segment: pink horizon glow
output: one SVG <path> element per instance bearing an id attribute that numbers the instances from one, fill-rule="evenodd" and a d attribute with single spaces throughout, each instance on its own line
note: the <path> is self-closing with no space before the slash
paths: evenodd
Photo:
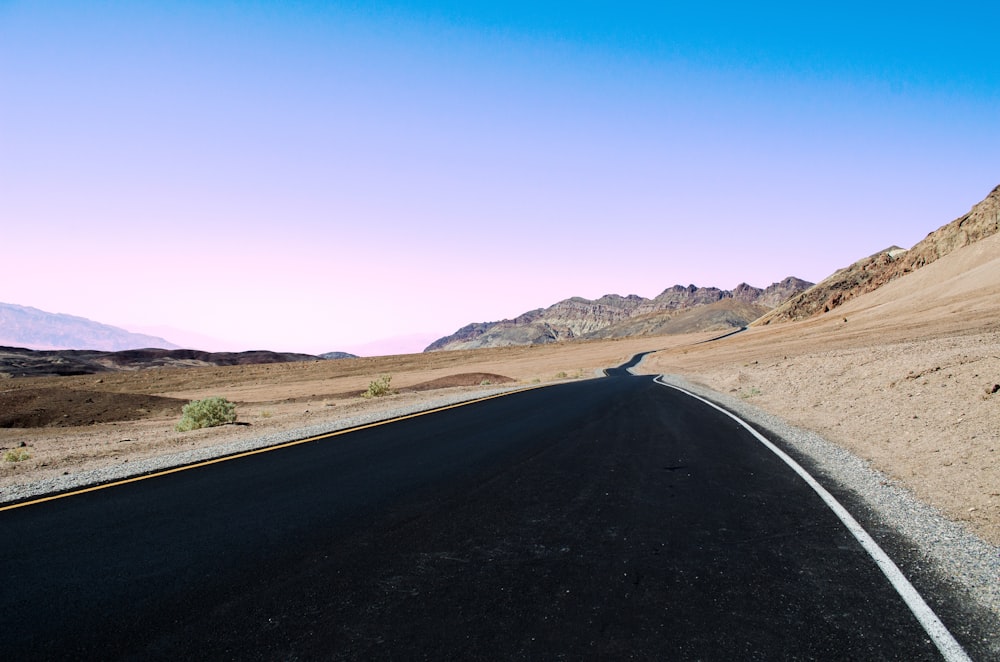
<path id="1" fill-rule="evenodd" d="M 648 27 L 621 14 L 553 13 L 551 22 L 500 13 L 453 16 L 433 3 L 391 3 L 394 9 L 365 11 L 305 3 L 295 11 L 268 1 L 252 8 L 181 5 L 169 11 L 127 2 L 118 8 L 51 8 L 16 2 L 0 10 L 0 219 L 5 250 L 0 266 L 0 300 L 134 329 L 164 327 L 193 342 L 230 350 L 411 352 L 467 324 L 509 318 L 572 296 L 655 295 L 675 284 L 732 288 L 744 281 L 761 288 L 791 275 L 814 281 L 893 243 L 905 247 L 967 211 L 999 182 L 994 156 L 1000 149 L 996 69 L 975 64 L 978 51 L 916 49 L 905 39 L 875 43 L 846 13 L 836 36 L 818 32 L 821 22 L 751 28 L 692 13 L 683 32 L 651 7 Z"/>

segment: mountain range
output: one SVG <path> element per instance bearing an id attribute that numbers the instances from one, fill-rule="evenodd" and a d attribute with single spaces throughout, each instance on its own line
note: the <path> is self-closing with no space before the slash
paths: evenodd
<path id="1" fill-rule="evenodd" d="M 960 249 L 1000 234 L 1000 185 L 966 214 L 928 234 L 926 238 L 908 250 L 894 245 L 839 270 L 816 285 L 792 276 L 763 289 L 742 284 L 730 291 L 717 288 L 674 285 L 652 299 L 634 295 L 609 294 L 594 300 L 576 297 L 508 319 L 492 322 L 472 323 L 430 344 L 424 351 L 450 350 L 549 343 L 570 340 L 670 334 L 731 329 L 791 322 L 823 315 L 858 297 L 914 272 Z M 319 357 L 258 352 L 212 354 L 181 349 L 162 338 L 131 333 L 119 328 L 68 315 L 47 313 L 27 306 L 0 303 L 0 346 L 5 346 L 0 364 L 5 375 L 56 374 L 131 369 L 146 365 L 229 365 L 236 363 L 291 361 L 352 356 L 336 352 Z M 112 353 L 151 348 L 159 349 L 108 357 Z M 90 351 L 57 352 L 52 350 L 84 348 Z"/>
<path id="2" fill-rule="evenodd" d="M 123 329 L 84 318 L 60 313 L 50 313 L 31 307 L 12 304 L 0 303 L 0 346 L 18 347 L 40 350 L 78 349 L 82 348 L 105 351 L 119 351 L 144 348 L 179 349 L 177 345 L 159 337 L 133 333 Z"/>
<path id="3" fill-rule="evenodd" d="M 160 337 L 135 333 L 80 317 L 50 313 L 30 307 L 0 303 L 0 377 L 55 376 L 78 375 L 132 370 L 151 367 L 221 366 L 294 362 L 358 357 L 344 352 L 331 352 L 317 356 L 306 354 L 265 351 L 225 352 L 209 352 L 181 348 Z"/>
<path id="4" fill-rule="evenodd" d="M 428 346 L 425 351 L 451 350 L 548 343 L 574 339 L 614 338 L 639 335 L 659 335 L 738 328 L 749 325 L 758 326 L 802 320 L 827 313 L 857 297 L 922 268 L 959 249 L 1000 233 L 1000 185 L 966 214 L 928 234 L 926 238 L 909 249 L 892 246 L 839 270 L 816 285 L 791 276 L 762 290 L 742 283 L 731 292 L 712 287 L 673 286 L 652 299 L 631 295 L 624 297 L 614 294 L 591 300 L 576 297 L 559 302 L 547 308 L 527 312 L 513 319 L 470 324 Z"/>
<path id="5" fill-rule="evenodd" d="M 323 360 L 317 356 L 302 354 L 264 351 L 228 352 L 215 353 L 186 349 L 161 349 L 153 348 L 116 351 L 84 350 L 35 350 L 0 346 L 0 377 L 28 377 L 81 375 L 125 371 L 157 367 L 192 367 L 249 365 Z"/>
<path id="6" fill-rule="evenodd" d="M 731 291 L 718 288 L 674 285 L 650 300 L 634 294 L 626 296 L 610 294 L 595 300 L 575 297 L 561 301 L 547 308 L 529 311 L 513 319 L 470 324 L 428 346 L 425 351 L 469 349 L 515 345 L 540 344 L 578 339 L 592 339 L 730 329 L 744 326 L 813 284 L 795 277 L 789 277 L 762 289 L 743 283 Z"/>

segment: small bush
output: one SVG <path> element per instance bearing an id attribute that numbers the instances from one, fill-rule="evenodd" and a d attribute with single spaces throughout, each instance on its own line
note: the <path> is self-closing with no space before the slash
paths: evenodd
<path id="1" fill-rule="evenodd" d="M 30 453 L 24 449 L 20 448 L 18 449 L 9 450 L 4 453 L 3 459 L 7 462 L 21 462 L 30 459 Z"/>
<path id="2" fill-rule="evenodd" d="M 391 379 L 391 375 L 384 375 L 380 378 L 371 382 L 370 383 L 368 389 L 362 395 L 362 397 L 369 398 L 386 396 L 391 394 L 392 392 L 390 385 Z"/>
<path id="3" fill-rule="evenodd" d="M 192 401 L 183 407 L 181 421 L 174 427 L 178 431 L 184 431 L 233 423 L 236 421 L 237 417 L 234 404 L 221 397 L 212 397 L 201 400 Z"/>

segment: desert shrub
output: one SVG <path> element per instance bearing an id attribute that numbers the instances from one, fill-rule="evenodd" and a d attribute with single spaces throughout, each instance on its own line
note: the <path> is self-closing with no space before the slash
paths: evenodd
<path id="1" fill-rule="evenodd" d="M 371 381 L 367 390 L 362 395 L 362 397 L 369 398 L 386 396 L 392 393 L 390 385 L 391 379 L 391 375 L 384 375 L 376 380 Z"/>
<path id="2" fill-rule="evenodd" d="M 5 451 L 3 458 L 5 462 L 19 462 L 30 459 L 30 454 L 26 449 L 21 448 Z"/>
<path id="3" fill-rule="evenodd" d="M 183 407 L 181 419 L 174 428 L 178 431 L 184 431 L 227 424 L 236 422 L 237 417 L 234 404 L 221 397 L 212 397 L 193 401 Z"/>

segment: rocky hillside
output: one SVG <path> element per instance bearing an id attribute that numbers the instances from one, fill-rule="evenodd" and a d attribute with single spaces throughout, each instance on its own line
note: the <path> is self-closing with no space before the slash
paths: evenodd
<path id="1" fill-rule="evenodd" d="M 228 352 L 214 353 L 185 349 L 142 349 L 108 352 L 89 350 L 46 350 L 40 351 L 11 347 L 0 347 L 0 378 L 13 377 L 65 376 L 139 370 L 147 368 L 221 366 L 317 361 L 323 359 L 313 355 L 264 351 Z"/>
<path id="2" fill-rule="evenodd" d="M 337 351 L 329 352 L 318 355 L 321 359 L 337 360 L 341 359 L 354 358 L 359 358 L 357 355 L 345 352 Z"/>
<path id="3" fill-rule="evenodd" d="M 559 302 L 547 308 L 530 311 L 513 319 L 467 325 L 453 334 L 435 341 L 425 351 L 464 349 L 518 345 L 541 344 L 566 340 L 721 329 L 743 326 L 787 298 L 811 286 L 808 282 L 790 277 L 765 289 L 742 284 L 732 291 L 712 287 L 672 286 L 653 299 L 633 295 L 623 296 L 612 294 L 593 300 L 576 297 Z M 695 314 L 704 307 L 706 311 Z"/>
<path id="4" fill-rule="evenodd" d="M 642 335 L 667 335 L 716 330 L 725 331 L 746 326 L 752 321 L 769 311 L 769 307 L 732 298 L 724 298 L 708 304 L 671 311 L 663 311 L 637 316 L 587 335 L 587 338 L 621 338 Z"/>
<path id="5" fill-rule="evenodd" d="M 933 232 L 909 250 L 893 246 L 861 260 L 837 272 L 813 287 L 790 299 L 754 323 L 756 326 L 804 319 L 830 311 L 858 296 L 876 290 L 889 282 L 921 268 L 954 251 L 1000 232 L 1000 186 L 997 186 L 984 200 L 973 207 L 970 212 Z"/>
<path id="6" fill-rule="evenodd" d="M 150 348 L 177 349 L 175 345 L 162 338 L 129 332 L 120 328 L 92 321 L 88 319 L 64 314 L 55 314 L 24 306 L 0 303 L 0 345 L 46 350 L 71 349 L 86 349 L 108 351 L 119 351 L 131 349 Z"/>

